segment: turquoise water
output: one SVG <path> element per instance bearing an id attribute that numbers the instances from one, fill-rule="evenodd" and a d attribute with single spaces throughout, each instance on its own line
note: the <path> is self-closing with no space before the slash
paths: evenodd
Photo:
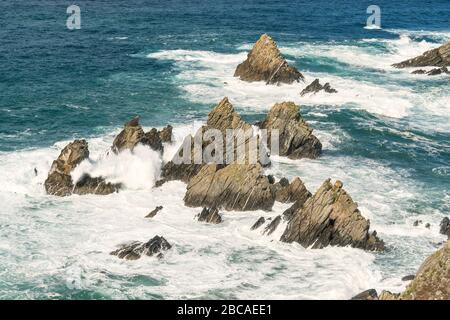
<path id="1" fill-rule="evenodd" d="M 425 7 L 421 1 L 378 1 L 382 14 L 382 30 L 365 29 L 367 1 L 344 1 L 334 4 L 324 1 L 275 1 L 269 2 L 209 1 L 78 1 L 82 18 L 80 31 L 65 28 L 67 1 L 2 1 L 0 27 L 0 202 L 0 298 L 150 298 L 347 298 L 370 287 L 399 291 L 406 285 L 399 278 L 414 272 L 426 256 L 433 252 L 444 238 L 438 234 L 438 224 L 450 211 L 450 104 L 448 76 L 424 77 L 391 68 L 390 64 L 415 56 L 450 39 L 450 2 L 433 0 Z M 295 245 L 286 245 L 247 230 L 259 216 L 276 216 L 286 207 L 279 204 L 269 213 L 225 213 L 224 225 L 209 227 L 193 221 L 197 210 L 182 206 L 185 185 L 174 181 L 158 191 L 149 188 L 158 175 L 162 159 L 146 150 L 108 160 L 102 156 L 125 121 L 137 114 L 145 127 L 173 124 L 178 142 L 206 119 L 207 112 L 225 95 L 248 122 L 260 120 L 274 102 L 292 100 L 301 106 L 301 112 L 324 144 L 324 156 L 317 160 L 292 161 L 277 159 L 279 165 L 270 170 L 278 177 L 299 175 L 313 192 L 325 178 L 340 179 L 390 249 L 384 254 L 372 254 L 349 248 L 307 250 Z M 90 196 L 59 199 L 45 195 L 42 185 L 51 163 L 64 145 L 74 138 L 88 138 L 96 171 L 126 183 L 127 189 L 119 194 L 102 197 Z M 335 95 L 298 96 L 305 84 L 269 87 L 261 83 L 244 83 L 232 77 L 236 65 L 245 59 L 245 54 L 263 31 L 273 36 L 290 62 L 303 72 L 308 83 L 317 77 L 328 82 L 340 92 Z M 162 262 L 145 259 L 130 264 L 108 255 L 120 241 L 149 239 L 156 234 L 164 235 L 175 247 Z M 157 205 L 164 205 L 165 211 L 150 222 L 141 218 Z M 418 219 L 431 223 L 431 229 L 411 226 Z M 164 159 L 169 159 L 176 145 L 168 146 Z"/>

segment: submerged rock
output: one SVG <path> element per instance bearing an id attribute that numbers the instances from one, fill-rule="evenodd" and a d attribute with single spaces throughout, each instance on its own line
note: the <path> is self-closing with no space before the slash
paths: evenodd
<path id="1" fill-rule="evenodd" d="M 163 206 L 158 206 L 153 210 L 150 213 L 144 217 L 147 218 L 154 218 L 152 217 L 156 216 L 157 213 L 163 209 Z"/>
<path id="2" fill-rule="evenodd" d="M 122 259 L 132 260 L 136 260 L 140 258 L 144 255 L 151 256 L 157 255 L 158 258 L 162 258 L 163 256 L 162 252 L 168 250 L 172 247 L 168 241 L 164 237 L 156 236 L 147 242 L 143 243 L 139 241 L 135 241 L 128 244 L 123 245 L 118 249 L 109 254 L 117 256 Z"/>
<path id="3" fill-rule="evenodd" d="M 53 163 L 46 180 L 44 184 L 47 193 L 52 195 L 61 196 L 67 196 L 73 193 L 78 194 L 86 194 L 90 193 L 95 194 L 107 194 L 115 192 L 120 188 L 120 185 L 115 185 L 108 183 L 106 183 L 104 179 L 100 177 L 93 178 L 85 173 L 74 185 L 72 178 L 71 173 L 81 162 L 89 157 L 88 143 L 84 140 L 76 140 L 67 145 L 61 152 L 57 159 Z"/>
<path id="4" fill-rule="evenodd" d="M 447 241 L 443 248 L 439 250 L 426 259 L 419 269 L 413 281 L 408 286 L 404 292 L 399 297 L 399 299 L 404 300 L 450 300 L 450 241 Z"/>
<path id="5" fill-rule="evenodd" d="M 257 210 L 271 210 L 275 199 L 275 195 L 267 177 L 263 175 L 262 168 L 259 164 L 251 165 L 231 164 L 223 168 L 214 164 L 208 164 L 203 167 L 196 176 L 189 181 L 184 199 L 185 205 L 193 207 L 214 207 L 240 211 Z"/>
<path id="6" fill-rule="evenodd" d="M 299 107 L 292 102 L 284 102 L 273 105 L 266 118 L 261 125 L 261 129 L 267 129 L 268 133 L 268 142 L 270 146 L 272 135 L 272 130 L 278 130 L 279 136 L 279 154 L 294 159 L 308 158 L 315 159 L 321 154 L 322 149 L 322 145 L 316 136 L 312 134 L 312 130 L 299 114 Z"/>
<path id="7" fill-rule="evenodd" d="M 303 96 L 309 93 L 314 93 L 314 94 L 320 91 L 324 91 L 328 93 L 338 93 L 336 92 L 338 91 L 331 87 L 329 83 L 326 83 L 323 85 L 320 84 L 319 79 L 316 79 L 301 91 L 300 95 Z"/>
<path id="8" fill-rule="evenodd" d="M 379 298 L 376 290 L 374 289 L 369 289 L 367 290 L 362 292 L 351 298 L 351 300 L 378 300 Z"/>
<path id="9" fill-rule="evenodd" d="M 219 215 L 219 211 L 216 207 L 210 208 L 206 208 L 206 206 L 198 216 L 198 221 L 203 222 L 215 224 L 218 224 L 222 222 L 222 218 L 220 214 Z"/>
<path id="10" fill-rule="evenodd" d="M 163 152 L 163 142 L 170 142 L 172 133 L 172 127 L 168 126 L 160 131 L 153 127 L 149 132 L 145 133 L 143 129 L 139 123 L 139 117 L 135 117 L 124 125 L 124 129 L 117 135 L 113 142 L 112 151 L 117 154 L 126 149 L 133 150 L 136 145 L 141 144 L 148 146 L 153 150 Z"/>
<path id="11" fill-rule="evenodd" d="M 421 55 L 417 57 L 410 59 L 404 61 L 393 65 L 393 66 L 397 68 L 418 67 L 432 66 L 437 67 L 444 67 L 450 65 L 450 41 L 445 44 L 437 48 L 427 51 Z"/>
<path id="12" fill-rule="evenodd" d="M 402 279 L 400 280 L 405 281 L 409 281 L 414 280 L 415 276 L 416 275 L 409 275 L 402 277 Z"/>
<path id="13" fill-rule="evenodd" d="M 271 235 L 277 228 L 282 220 L 280 215 L 279 215 L 269 223 L 266 227 L 263 232 L 263 234 L 267 235 Z"/>
<path id="14" fill-rule="evenodd" d="M 447 235 L 450 239 L 450 219 L 448 217 L 444 217 L 440 224 L 440 234 Z"/>
<path id="15" fill-rule="evenodd" d="M 260 217 L 252 226 L 250 229 L 252 230 L 256 230 L 257 229 L 262 225 L 264 224 L 266 220 L 265 219 L 264 217 Z"/>
<path id="16" fill-rule="evenodd" d="M 281 54 L 274 40 L 266 34 L 263 34 L 255 44 L 247 56 L 246 60 L 237 66 L 234 75 L 242 80 L 250 82 L 257 81 L 264 81 L 268 84 L 290 83 L 297 82 L 304 79 L 303 75 L 295 68 L 288 65 L 287 61 Z"/>
<path id="17" fill-rule="evenodd" d="M 288 225 L 281 238 L 281 241 L 288 242 L 299 242 L 303 247 L 322 248 L 328 246 L 349 246 L 369 250 L 380 250 L 384 249 L 384 243 L 377 237 L 376 232 L 369 233 L 370 222 L 363 217 L 358 209 L 356 204 L 342 187 L 342 183 L 338 180 L 333 186 L 328 178 L 327 179 L 315 194 L 293 213 Z"/>

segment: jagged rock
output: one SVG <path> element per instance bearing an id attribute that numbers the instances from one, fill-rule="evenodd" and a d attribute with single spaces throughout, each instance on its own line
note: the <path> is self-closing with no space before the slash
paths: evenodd
<path id="1" fill-rule="evenodd" d="M 265 223 L 265 219 L 264 217 L 260 217 L 253 225 L 250 229 L 252 230 L 256 230 L 257 229 L 262 225 Z"/>
<path id="2" fill-rule="evenodd" d="M 427 72 L 427 75 L 431 76 L 438 75 L 445 73 L 446 74 L 450 74 L 450 72 L 447 67 L 443 67 L 439 68 L 436 68 L 431 70 Z"/>
<path id="3" fill-rule="evenodd" d="M 139 241 L 135 241 L 128 244 L 123 245 L 118 249 L 109 254 L 117 256 L 122 259 L 132 260 L 136 260 L 142 257 L 142 255 L 152 256 L 157 255 L 158 259 L 163 257 L 162 251 L 167 251 L 172 247 L 167 241 L 164 237 L 156 236 L 147 242 L 143 243 Z"/>
<path id="4" fill-rule="evenodd" d="M 305 186 L 299 177 L 295 177 L 290 184 L 287 179 L 283 178 L 277 183 L 275 184 L 276 196 L 276 201 L 284 203 L 287 203 L 299 201 L 302 205 L 312 194 L 307 190 Z"/>
<path id="5" fill-rule="evenodd" d="M 404 292 L 398 297 L 402 300 L 450 300 L 450 241 L 447 241 L 443 248 L 442 248 L 426 259 L 419 269 L 413 281 L 408 286 Z"/>
<path id="6" fill-rule="evenodd" d="M 261 126 L 262 129 L 267 129 L 268 133 L 268 144 L 270 145 L 271 142 L 272 130 L 276 129 L 279 133 L 279 154 L 282 156 L 286 156 L 292 159 L 310 158 L 314 159 L 318 157 L 322 150 L 322 145 L 316 136 L 312 134 L 312 130 L 299 114 L 299 107 L 292 102 L 285 102 L 281 103 L 278 103 L 273 106 Z"/>
<path id="7" fill-rule="evenodd" d="M 426 70 L 421 69 L 417 69 L 419 70 L 416 70 L 410 73 L 413 74 L 425 74 L 426 72 Z"/>
<path id="8" fill-rule="evenodd" d="M 439 67 L 444 67 L 450 65 L 450 41 L 445 44 L 437 48 L 430 50 L 419 56 L 393 65 L 393 66 L 397 68 L 418 67 L 432 66 Z"/>
<path id="9" fill-rule="evenodd" d="M 416 226 L 420 226 L 418 225 L 422 223 L 422 220 L 416 220 L 415 222 L 414 220 L 413 226 L 418 227 Z"/>
<path id="10" fill-rule="evenodd" d="M 330 85 L 328 82 L 323 85 L 320 84 L 319 79 L 315 79 L 314 81 L 307 86 L 301 91 L 300 95 L 303 96 L 309 93 L 314 93 L 314 94 L 320 91 L 324 91 L 328 93 L 337 93 L 337 90 L 336 90 L 330 86 Z"/>
<path id="11" fill-rule="evenodd" d="M 400 280 L 405 281 L 409 281 L 414 280 L 415 276 L 416 275 L 409 275 L 402 277 L 402 279 Z"/>
<path id="12" fill-rule="evenodd" d="M 259 164 L 251 165 L 231 164 L 223 168 L 215 164 L 208 164 L 203 167 L 196 176 L 189 181 L 184 199 L 185 205 L 193 207 L 214 207 L 240 211 L 256 210 L 260 209 L 265 210 L 271 210 L 274 203 L 275 194 L 269 182 L 267 177 L 263 175 L 262 168 Z"/>
<path id="13" fill-rule="evenodd" d="M 304 79 L 303 75 L 295 68 L 290 66 L 280 52 L 274 40 L 266 34 L 263 34 L 255 44 L 247 56 L 246 60 L 237 66 L 234 75 L 242 80 L 250 82 L 257 81 L 266 81 L 266 84 L 273 84 L 286 83 L 290 84 Z"/>
<path id="14" fill-rule="evenodd" d="M 380 250 L 384 249 L 384 243 L 376 236 L 376 232 L 369 233 L 370 222 L 363 217 L 358 209 L 356 204 L 342 187 L 342 182 L 338 181 L 332 186 L 330 179 L 327 179 L 315 194 L 304 203 L 304 205 L 295 211 L 288 225 L 281 238 L 281 241 L 288 242 L 299 242 L 303 247 L 322 248 L 329 245 L 334 246 L 349 246 L 369 250 Z"/>
<path id="15" fill-rule="evenodd" d="M 133 150 L 138 143 L 149 146 L 152 150 L 163 152 L 163 147 L 162 142 L 166 142 L 167 139 L 171 139 L 172 127 L 168 126 L 159 132 L 156 128 L 152 128 L 149 132 L 145 133 L 139 123 L 139 117 L 136 117 L 131 120 L 125 124 L 124 128 L 116 137 L 113 142 L 112 151 L 117 154 L 126 149 Z"/>
<path id="16" fill-rule="evenodd" d="M 428 229 L 431 227 L 430 223 L 426 223 L 425 226 L 425 228 L 429 228 Z"/>
<path id="17" fill-rule="evenodd" d="M 219 211 L 216 207 L 210 208 L 206 208 L 206 206 L 198 216 L 198 221 L 203 222 L 215 224 L 218 224 L 222 222 L 222 218 L 220 214 L 219 215 Z"/>
<path id="18" fill-rule="evenodd" d="M 440 234 L 447 235 L 450 239 L 450 219 L 448 217 L 444 217 L 440 224 Z"/>
<path id="19" fill-rule="evenodd" d="M 212 109 L 208 116 L 207 124 L 199 129 L 194 137 L 189 135 L 172 160 L 165 164 L 162 170 L 162 175 L 165 180 L 180 180 L 187 182 L 200 171 L 203 166 L 210 162 L 202 156 L 202 152 L 212 143 L 212 139 L 208 139 L 203 135 L 211 129 L 219 130 L 222 135 L 222 146 L 223 152 L 221 161 L 214 162 L 223 167 L 227 164 L 234 162 L 243 163 L 250 163 L 253 159 L 249 157 L 253 154 L 259 157 L 257 159 L 261 165 L 266 166 L 270 164 L 267 152 L 259 139 L 254 143 L 250 143 L 253 135 L 253 130 L 251 125 L 242 120 L 238 113 L 234 109 L 226 96 L 217 106 Z M 227 144 L 227 129 L 243 130 L 237 134 L 233 145 Z M 196 150 L 194 141 L 201 141 L 202 145 L 201 150 Z M 190 157 L 183 161 L 185 150 L 190 151 Z M 245 144 L 245 152 L 241 154 L 237 152 Z M 227 158 L 227 149 L 234 150 L 228 154 L 232 159 Z M 195 161 L 195 159 L 200 159 L 200 161 Z"/>
<path id="20" fill-rule="evenodd" d="M 173 127 L 170 125 L 168 125 L 160 131 L 159 134 L 161 141 L 165 143 L 169 143 L 172 142 L 172 135 Z"/>
<path id="21" fill-rule="evenodd" d="M 74 184 L 70 175 L 77 165 L 89 157 L 88 143 L 84 140 L 76 140 L 67 145 L 61 152 L 58 158 L 54 161 L 44 184 L 47 193 L 52 195 L 61 196 L 68 196 L 73 193 L 78 194 L 85 194 L 89 193 L 98 194 L 107 194 L 115 192 L 120 188 L 120 185 L 115 185 L 105 182 L 102 177 L 93 178 L 88 175 L 84 175 Z"/>
<path id="22" fill-rule="evenodd" d="M 398 300 L 400 294 L 396 294 L 386 290 L 384 290 L 380 293 L 379 298 L 379 300 Z"/>
<path id="23" fill-rule="evenodd" d="M 157 213 L 163 209 L 163 206 L 158 206 L 153 210 L 150 213 L 144 217 L 147 218 L 154 218 L 152 217 L 156 216 Z"/>
<path id="24" fill-rule="evenodd" d="M 376 290 L 374 289 L 369 289 L 367 290 L 362 292 L 355 296 L 350 299 L 352 300 L 378 300 L 379 298 Z"/>
<path id="25" fill-rule="evenodd" d="M 168 182 L 164 179 L 160 179 L 155 182 L 155 186 L 153 187 L 157 188 L 161 186 L 166 182 Z"/>
<path id="26" fill-rule="evenodd" d="M 269 225 L 267 225 L 263 232 L 263 234 L 268 235 L 272 234 L 277 228 L 279 225 L 281 221 L 281 217 L 279 214 L 276 218 L 271 221 Z"/>

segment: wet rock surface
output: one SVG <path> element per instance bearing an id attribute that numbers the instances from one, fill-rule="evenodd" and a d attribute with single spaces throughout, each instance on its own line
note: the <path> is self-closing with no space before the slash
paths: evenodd
<path id="1" fill-rule="evenodd" d="M 276 84 L 285 83 L 290 84 L 304 79 L 303 75 L 295 68 L 289 65 L 286 60 L 281 54 L 274 40 L 266 34 L 263 34 L 255 44 L 247 56 L 246 60 L 237 66 L 234 75 L 242 80 L 250 82 L 257 81 L 264 81 L 268 84 Z"/>
<path id="2" fill-rule="evenodd" d="M 219 210 L 215 207 L 211 208 L 207 208 L 205 207 L 197 217 L 198 217 L 198 221 L 203 222 L 214 224 L 218 224 L 222 222 L 222 218 L 220 214 L 219 215 Z"/>
<path id="3" fill-rule="evenodd" d="M 158 214 L 163 208 L 163 206 L 158 206 L 153 210 L 149 213 L 149 214 L 144 217 L 146 218 L 152 218 Z"/>
<path id="4" fill-rule="evenodd" d="M 337 90 L 333 89 L 329 83 L 325 83 L 324 85 L 321 85 L 319 79 L 316 79 L 301 91 L 300 95 L 303 96 L 309 93 L 313 93 L 313 94 L 323 91 L 327 93 L 337 93 Z"/>
<path id="5" fill-rule="evenodd" d="M 264 224 L 266 220 L 265 219 L 264 217 L 260 217 L 252 226 L 250 229 L 252 230 L 256 230 L 257 229 Z"/>
<path id="6" fill-rule="evenodd" d="M 273 105 L 266 118 L 261 124 L 261 129 L 267 129 L 268 133 L 268 144 L 270 145 L 271 142 L 272 130 L 278 130 L 279 136 L 279 154 L 282 156 L 286 156 L 292 159 L 310 158 L 313 159 L 317 158 L 322 152 L 322 145 L 318 138 L 312 134 L 313 130 L 308 125 L 299 114 L 299 107 L 292 102 L 284 102 Z"/>
<path id="7" fill-rule="evenodd" d="M 393 66 L 397 68 L 418 67 L 424 67 L 428 66 L 441 67 L 450 66 L 450 41 L 445 44 L 437 48 L 428 51 L 417 57 L 410 59 L 404 61 L 393 65 Z"/>
<path id="8" fill-rule="evenodd" d="M 147 242 L 143 243 L 139 241 L 136 241 L 123 245 L 118 249 L 109 254 L 114 255 L 122 259 L 131 260 L 136 260 L 140 258 L 144 255 L 149 256 L 155 256 L 155 255 L 159 258 L 163 258 L 163 252 L 171 249 L 171 245 L 164 237 L 160 236 L 155 236 Z"/>
<path id="9" fill-rule="evenodd" d="M 375 289 L 369 289 L 367 290 L 362 292 L 355 296 L 350 299 L 352 300 L 379 300 L 377 292 Z"/>
<path id="10" fill-rule="evenodd" d="M 299 208 L 293 213 L 288 225 L 281 238 L 281 241 L 288 242 L 299 242 L 303 247 L 322 248 L 328 246 L 349 246 L 369 250 L 384 250 L 384 243 L 377 237 L 376 232 L 369 233 L 370 222 L 363 217 L 358 209 L 356 204 L 342 187 L 342 183 L 338 180 L 333 186 L 328 178 L 322 185 L 313 196 L 306 201 L 303 206 Z"/>
<path id="11" fill-rule="evenodd" d="M 447 235 L 450 239 L 450 219 L 448 217 L 444 217 L 440 224 L 440 234 Z"/>
<path id="12" fill-rule="evenodd" d="M 281 223 L 282 219 L 280 215 L 278 215 L 267 225 L 263 232 L 264 235 L 270 235 L 276 230 L 280 223 Z"/>

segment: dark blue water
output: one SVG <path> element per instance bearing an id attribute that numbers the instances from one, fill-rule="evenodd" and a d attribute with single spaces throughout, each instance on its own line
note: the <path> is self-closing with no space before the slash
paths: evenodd
<path id="1" fill-rule="evenodd" d="M 381 30 L 365 30 L 368 7 L 373 1 L 344 0 L 340 1 L 174 1 L 75 1 L 81 9 L 81 30 L 67 30 L 66 25 L 68 1 L 0 1 L 0 165 L 3 171 L 4 201 L 12 199 L 8 214 L 20 217 L 16 224 L 2 223 L 5 231 L 0 253 L 9 268 L 25 258 L 16 258 L 11 249 L 34 228 L 28 219 L 29 213 L 76 209 L 76 201 L 56 205 L 40 192 L 39 181 L 30 182 L 27 168 L 42 165 L 33 161 L 56 143 L 77 138 L 99 138 L 116 130 L 132 117 L 139 114 L 144 126 L 161 126 L 170 123 L 177 127 L 203 120 L 213 105 L 226 94 L 246 120 L 259 121 L 273 102 L 293 99 L 302 105 L 302 114 L 324 141 L 324 155 L 319 162 L 287 166 L 283 175 L 299 175 L 315 187 L 327 176 L 341 178 L 377 226 L 393 250 L 376 258 L 372 267 L 380 272 L 384 286 L 391 284 L 388 276 L 414 272 L 419 262 L 435 248 L 438 235 L 419 229 L 410 234 L 411 220 L 422 217 L 436 228 L 439 220 L 450 212 L 450 77 L 422 78 L 390 68 L 390 64 L 410 53 L 418 53 L 450 40 L 450 0 L 420 1 L 375 1 L 381 8 Z M 247 84 L 225 83 L 221 77 L 230 76 L 240 56 L 264 32 L 273 36 L 291 63 L 298 67 L 308 78 L 327 77 L 340 90 L 336 97 L 300 100 L 297 88 L 271 87 L 266 90 Z M 114 290 L 98 291 L 89 285 L 69 289 L 65 283 L 67 274 L 44 274 L 35 279 L 25 272 L 11 275 L 8 291 L 0 297 L 48 297 L 50 291 L 64 298 L 106 298 L 123 297 Z M 148 285 L 145 275 L 133 274 L 126 277 L 111 272 L 110 282 L 128 288 Z M 301 293 L 321 297 L 331 280 L 321 274 L 320 267 L 314 272 L 320 284 L 312 284 Z M 258 294 L 242 295 L 241 290 L 216 289 L 200 293 L 202 297 L 262 297 Z M 160 295 L 159 290 L 148 292 L 126 292 L 130 298 L 179 297 L 170 291 Z M 37 255 L 47 261 L 41 250 L 47 245 L 45 237 L 33 244 Z M 170 284 L 170 276 L 163 271 L 159 281 L 150 278 L 154 286 Z M 84 254 L 63 262 L 76 265 L 85 258 Z M 43 222 L 51 235 L 53 226 L 44 219 L 39 221 L 37 231 Z M 73 240 L 88 231 L 73 228 Z M 12 173 L 19 167 L 25 167 L 23 175 Z M 337 292 L 339 297 L 350 295 L 351 291 Z M 371 279 L 362 277 L 365 285 L 372 285 Z"/>

